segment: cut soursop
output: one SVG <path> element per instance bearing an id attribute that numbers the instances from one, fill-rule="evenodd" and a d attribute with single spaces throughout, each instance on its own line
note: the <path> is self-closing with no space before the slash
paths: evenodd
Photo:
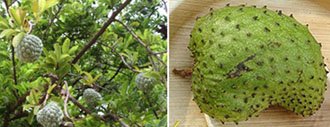
<path id="1" fill-rule="evenodd" d="M 194 96 L 194 100 L 203 112 L 214 118 L 223 122 L 227 122 L 231 121 L 236 122 L 246 120 L 250 117 L 257 115 L 271 105 L 279 105 L 287 109 L 303 116 L 309 116 L 315 113 L 320 107 L 324 99 L 323 95 L 326 89 L 326 73 L 320 49 L 320 45 L 311 34 L 306 26 L 299 23 L 292 16 L 286 16 L 280 11 L 272 11 L 265 8 L 238 6 L 234 7 L 227 7 L 217 10 L 213 10 L 208 14 L 202 17 L 198 18 L 192 31 L 189 46 L 194 58 L 194 64 L 192 78 L 192 89 Z"/>
<path id="2" fill-rule="evenodd" d="M 36 36 L 32 35 L 25 35 L 22 40 L 17 46 L 15 49 L 16 55 L 19 60 L 23 62 L 32 62 L 38 59 L 42 52 L 43 45 L 41 40 Z"/>

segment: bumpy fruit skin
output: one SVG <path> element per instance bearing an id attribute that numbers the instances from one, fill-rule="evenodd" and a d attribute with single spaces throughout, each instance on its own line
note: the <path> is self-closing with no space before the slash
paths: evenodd
<path id="1" fill-rule="evenodd" d="M 140 73 L 136 76 L 136 80 L 135 81 L 137 85 L 138 89 L 143 90 L 141 91 L 147 92 L 147 91 L 152 89 L 154 85 L 155 81 L 155 79 L 147 77 L 144 76 L 146 75 L 142 72 Z"/>
<path id="2" fill-rule="evenodd" d="M 37 113 L 37 121 L 44 127 L 59 127 L 59 126 L 61 123 L 64 116 L 62 111 L 61 109 L 56 102 L 50 102 L 42 109 Z"/>
<path id="3" fill-rule="evenodd" d="M 223 122 L 227 122 L 231 121 L 236 122 L 244 120 L 256 115 L 271 105 L 279 105 L 287 109 L 303 116 L 309 116 L 315 113 L 320 107 L 324 99 L 323 95 L 326 88 L 326 73 L 320 49 L 321 45 L 317 43 L 306 26 L 302 25 L 291 16 L 286 16 L 280 11 L 275 12 L 265 8 L 261 8 L 238 6 L 233 7 L 227 7 L 213 11 L 197 20 L 191 34 L 189 46 L 194 58 L 194 63 L 192 79 L 192 91 L 194 95 L 194 100 L 198 105 L 202 111 L 210 116 Z"/>
<path id="4" fill-rule="evenodd" d="M 93 107 L 97 106 L 98 101 L 102 100 L 102 97 L 100 93 L 91 88 L 87 88 L 89 89 L 85 89 L 83 93 L 83 97 L 86 101 L 89 106 L 89 107 Z"/>
<path id="5" fill-rule="evenodd" d="M 23 62 L 32 62 L 38 59 L 42 52 L 43 45 L 41 40 L 36 36 L 32 35 L 25 35 L 22 40 L 17 46 L 15 49 L 16 55 L 19 60 Z"/>

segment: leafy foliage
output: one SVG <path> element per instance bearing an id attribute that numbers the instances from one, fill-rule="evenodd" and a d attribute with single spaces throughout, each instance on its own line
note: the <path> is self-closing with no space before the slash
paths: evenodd
<path id="1" fill-rule="evenodd" d="M 0 126 L 12 126 L 16 127 L 35 126 L 40 126 L 36 119 L 36 114 L 50 101 L 57 102 L 64 112 L 65 117 L 61 126 L 68 126 L 72 124 L 81 127 L 98 126 L 102 127 L 115 126 L 166 126 L 167 111 L 166 106 L 166 66 L 167 60 L 166 27 L 166 14 L 160 13 L 164 8 L 166 3 L 160 0 L 150 0 L 132 1 L 121 11 L 96 41 L 94 45 L 90 46 L 82 57 L 77 56 L 100 30 L 109 19 L 111 15 L 127 1 L 121 0 L 23 0 L 4 0 L 4 4 L 0 8 L 0 91 Z M 39 59 L 32 63 L 25 63 L 14 57 L 12 52 L 26 34 L 32 34 L 39 37 L 43 42 L 44 47 L 43 52 Z M 135 82 L 135 76 L 141 72 L 146 73 L 149 77 L 157 79 L 152 90 L 146 92 L 138 89 Z M 94 89 L 102 95 L 102 99 L 95 109 L 88 109 L 88 104 L 82 97 L 83 91 L 88 88 Z M 77 62 L 73 62 L 74 57 L 80 60 Z"/>

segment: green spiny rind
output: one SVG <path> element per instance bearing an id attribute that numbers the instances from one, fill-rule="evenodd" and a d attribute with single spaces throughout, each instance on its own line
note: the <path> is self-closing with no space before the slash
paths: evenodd
<path id="1" fill-rule="evenodd" d="M 258 115 L 258 113 L 271 105 L 278 104 L 298 114 L 305 116 L 312 115 L 320 106 L 324 99 L 323 94 L 325 90 L 326 78 L 326 73 L 324 69 L 323 59 L 320 50 L 320 46 L 309 32 L 307 27 L 302 25 L 293 18 L 285 15 L 280 11 L 275 12 L 265 8 L 245 7 L 240 6 L 238 7 L 227 7 L 213 11 L 205 16 L 198 18 L 192 32 L 189 47 L 193 54 L 195 62 L 193 70 L 193 79 L 192 90 L 194 94 L 194 99 L 203 112 L 221 121 L 240 121 L 248 119 L 249 117 Z"/>

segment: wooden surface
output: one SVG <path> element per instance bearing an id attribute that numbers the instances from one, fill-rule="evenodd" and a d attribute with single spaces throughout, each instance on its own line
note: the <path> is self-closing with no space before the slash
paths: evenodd
<path id="1" fill-rule="evenodd" d="M 248 5 L 257 5 L 259 8 L 266 4 L 269 9 L 276 10 L 281 9 L 284 13 L 288 15 L 292 13 L 297 20 L 304 24 L 309 24 L 309 29 L 319 43 L 322 43 L 322 52 L 326 59 L 325 61 L 329 66 L 330 50 L 330 0 L 247 0 L 249 1 L 238 0 L 169 0 L 170 4 L 170 53 L 170 71 L 174 68 L 188 68 L 192 66 L 192 58 L 190 57 L 190 53 L 187 47 L 189 40 L 189 35 L 194 23 L 196 17 L 206 14 L 210 8 L 219 8 L 224 7 L 226 3 L 231 3 L 231 5 L 238 5 L 246 3 Z M 173 126 L 176 121 L 180 122 L 178 126 L 201 127 L 208 126 L 204 115 L 200 111 L 196 104 L 192 101 L 191 84 L 191 79 L 184 79 L 170 72 L 170 81 L 169 89 L 170 94 L 169 109 L 169 118 L 170 126 Z M 287 127 L 299 127 L 330 127 L 330 93 L 329 88 L 325 95 L 325 100 L 321 108 L 317 113 L 310 117 L 306 118 L 301 117 L 280 107 L 272 107 L 261 113 L 259 117 L 252 118 L 247 121 L 242 122 L 237 126 L 247 127 L 272 127 L 276 126 Z M 236 126 L 234 123 L 227 123 L 221 126 Z"/>

